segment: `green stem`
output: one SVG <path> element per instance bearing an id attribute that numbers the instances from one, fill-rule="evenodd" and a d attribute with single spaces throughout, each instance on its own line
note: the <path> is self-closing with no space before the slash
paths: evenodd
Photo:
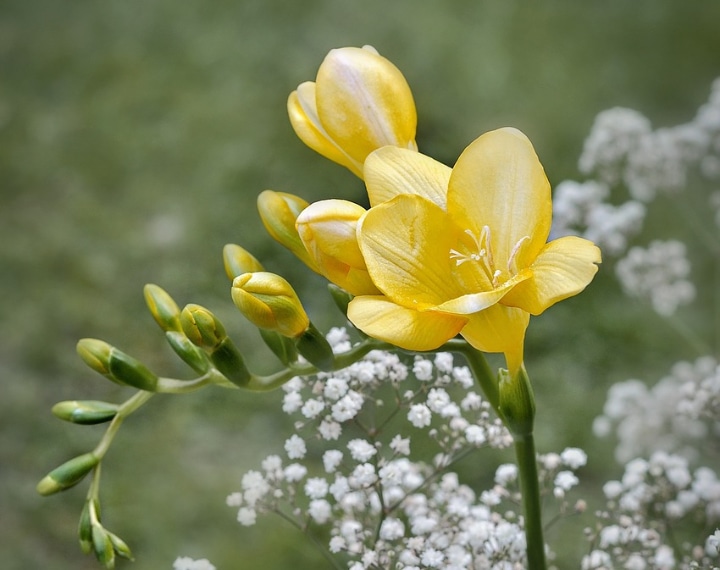
<path id="1" fill-rule="evenodd" d="M 502 419 L 504 415 L 500 412 L 499 401 L 499 390 L 497 378 L 490 367 L 483 353 L 475 349 L 465 341 L 460 339 L 452 339 L 437 350 L 446 350 L 463 355 L 476 380 L 479 384 L 486 398 L 489 402 L 498 416 Z"/>
<path id="2" fill-rule="evenodd" d="M 519 471 L 519 480 L 522 496 L 525 526 L 528 570 L 546 570 L 545 549 L 541 516 L 540 495 L 536 454 L 533 433 L 522 436 L 514 436 L 514 444 Z"/>

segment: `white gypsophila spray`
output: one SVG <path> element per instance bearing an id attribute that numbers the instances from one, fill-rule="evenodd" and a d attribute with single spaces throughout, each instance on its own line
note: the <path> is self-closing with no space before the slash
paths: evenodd
<path id="1" fill-rule="evenodd" d="M 720 369 L 714 357 L 702 357 L 692 362 L 680 362 L 675 364 L 668 375 L 649 388 L 642 380 L 633 379 L 613 384 L 609 390 L 602 415 L 595 419 L 593 429 L 598 438 L 614 434 L 619 439 L 614 454 L 619 462 L 625 463 L 635 457 L 644 456 L 658 450 L 679 454 L 696 461 L 702 449 L 713 445 L 710 436 L 717 436 L 720 432 Z"/>
<path id="2" fill-rule="evenodd" d="M 177 557 L 173 564 L 173 570 L 216 570 L 216 567 L 206 559 L 197 559 L 197 560 L 187 557 Z"/>
<path id="3" fill-rule="evenodd" d="M 670 317 L 680 306 L 688 304 L 694 300 L 696 293 L 694 284 L 688 279 L 690 272 L 690 263 L 688 259 L 685 244 L 676 240 L 661 241 L 653 240 L 647 248 L 635 246 L 630 249 L 625 257 L 619 260 L 616 266 L 616 275 L 624 291 L 628 296 L 648 301 L 657 314 Z"/>
<path id="4" fill-rule="evenodd" d="M 239 523 L 252 526 L 263 513 L 277 513 L 306 533 L 323 526 L 328 534 L 327 553 L 355 568 L 419 569 L 522 568 L 527 563 L 522 518 L 515 510 L 520 500 L 516 466 L 505 464 L 497 469 L 494 486 L 478 494 L 450 469 L 463 457 L 481 447 L 503 449 L 511 445 L 511 437 L 481 395 L 473 390 L 472 377 L 466 367 L 456 365 L 450 352 L 418 357 L 407 363 L 391 353 L 374 351 L 361 361 L 341 371 L 294 379 L 284 386 L 283 410 L 299 418 L 285 446 L 285 458 L 272 454 L 260 463 L 262 470 L 251 470 L 242 477 L 240 490 L 228 495 L 227 504 L 237 510 Z M 585 465 L 588 456 L 580 449 L 570 447 L 561 453 L 539 456 L 539 470 L 545 494 L 556 502 L 558 516 L 569 516 L 583 510 L 584 502 L 569 503 L 566 494 L 579 482 L 574 472 Z M 327 337 L 336 352 L 351 348 L 343 329 L 333 329 Z M 322 441 L 324 449 L 317 462 L 307 450 Z M 309 401 L 322 413 L 304 412 Z"/>

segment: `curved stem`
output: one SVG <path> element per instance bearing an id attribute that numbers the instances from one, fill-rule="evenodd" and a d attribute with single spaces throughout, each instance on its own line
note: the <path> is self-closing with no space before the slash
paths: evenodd
<path id="1" fill-rule="evenodd" d="M 540 495 L 536 454 L 533 433 L 523 436 L 514 436 L 514 444 L 519 472 L 519 477 L 523 506 L 525 526 L 528 566 L 530 570 L 546 570 L 545 549 L 541 516 Z"/>
<path id="2" fill-rule="evenodd" d="M 479 384 L 485 396 L 498 416 L 502 419 L 503 417 L 499 405 L 499 388 L 497 378 L 490 367 L 483 353 L 475 349 L 465 341 L 460 339 L 452 339 L 437 350 L 445 350 L 463 355 L 476 380 Z"/>

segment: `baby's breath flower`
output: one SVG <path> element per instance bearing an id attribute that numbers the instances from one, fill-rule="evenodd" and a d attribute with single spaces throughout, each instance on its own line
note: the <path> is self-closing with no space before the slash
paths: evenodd
<path id="1" fill-rule="evenodd" d="M 289 458 L 292 459 L 301 459 L 305 456 L 306 452 L 306 446 L 305 441 L 296 434 L 293 434 L 285 443 L 285 449 Z"/>
<path id="2" fill-rule="evenodd" d="M 411 424 L 417 428 L 427 427 L 431 424 L 432 415 L 429 408 L 423 404 L 413 404 L 410 409 L 407 417 Z"/>

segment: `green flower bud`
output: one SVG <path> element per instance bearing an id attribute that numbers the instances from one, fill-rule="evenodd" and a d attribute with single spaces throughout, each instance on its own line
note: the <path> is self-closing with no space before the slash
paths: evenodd
<path id="1" fill-rule="evenodd" d="M 515 437 L 523 437 L 532 434 L 535 415 L 535 404 L 533 390 L 523 365 L 514 376 L 504 369 L 499 370 L 499 410 L 506 426 Z"/>
<path id="2" fill-rule="evenodd" d="M 194 370 L 200 374 L 204 374 L 208 371 L 210 367 L 206 353 L 188 339 L 183 332 L 171 331 L 167 331 L 166 336 L 168 343 L 176 354 Z"/>
<path id="3" fill-rule="evenodd" d="M 114 549 L 115 553 L 124 558 L 130 560 L 134 560 L 132 553 L 128 545 L 119 537 L 113 533 L 106 530 L 108 536 Z"/>
<path id="4" fill-rule="evenodd" d="M 255 326 L 277 332 L 286 337 L 296 338 L 305 332 L 309 325 L 309 319 L 298 297 L 291 285 L 283 278 L 273 273 L 265 272 L 243 274 L 234 279 L 231 291 L 232 299 L 238 308 Z"/>
<path id="5" fill-rule="evenodd" d="M 153 284 L 147 284 L 144 288 L 144 295 L 148 308 L 158 325 L 165 331 L 181 331 L 180 321 L 179 323 L 180 309 L 168 293 L 158 286 Z"/>
<path id="6" fill-rule="evenodd" d="M 226 273 L 231 281 L 236 277 L 245 273 L 264 271 L 264 269 L 260 262 L 251 254 L 239 245 L 231 244 L 226 244 L 223 249 L 223 254 L 224 266 Z"/>
<path id="7" fill-rule="evenodd" d="M 220 345 L 227 337 L 225 329 L 221 322 L 207 309 L 199 305 L 193 304 L 189 304 L 182 311 L 180 317 L 180 321 L 183 331 L 189 340 L 196 345 L 206 350 L 211 351 Z"/>
<path id="8" fill-rule="evenodd" d="M 92 550 L 92 525 L 91 508 L 94 509 L 95 500 L 86 501 L 81 514 L 78 527 L 78 536 L 81 550 L 85 554 L 89 554 Z"/>
<path id="9" fill-rule="evenodd" d="M 77 345 L 77 351 L 81 358 L 93 369 L 114 382 L 147 391 L 155 391 L 159 378 L 144 366 L 141 362 L 103 341 L 96 339 L 81 339 Z"/>
<path id="10" fill-rule="evenodd" d="M 79 483 L 99 462 L 101 459 L 91 452 L 88 452 L 69 460 L 53 470 L 40 481 L 36 488 L 37 492 L 44 496 L 50 495 L 72 487 Z"/>
<path id="11" fill-rule="evenodd" d="M 288 249 L 313 270 L 320 274 L 320 270 L 305 248 L 296 228 L 296 218 L 310 204 L 299 197 L 288 193 L 265 190 L 257 197 L 257 206 L 263 225 L 271 236 L 282 245 Z"/>
<path id="12" fill-rule="evenodd" d="M 311 323 L 307 330 L 301 336 L 296 339 L 296 345 L 299 353 L 320 370 L 327 371 L 333 370 L 335 361 L 332 349 L 326 339 L 318 329 Z"/>
<path id="13" fill-rule="evenodd" d="M 115 566 L 115 552 L 112 541 L 108 533 L 103 527 L 98 524 L 94 524 L 92 527 L 92 540 L 94 552 L 98 561 L 106 567 L 104 568 L 113 569 Z"/>
<path id="14" fill-rule="evenodd" d="M 262 338 L 266 344 L 284 365 L 288 365 L 296 361 L 298 352 L 293 340 L 278 333 L 267 329 L 259 329 Z"/>
<path id="15" fill-rule="evenodd" d="M 85 400 L 87 401 L 63 401 L 56 404 L 52 409 L 52 413 L 57 417 L 66 421 L 78 424 L 89 425 L 103 423 L 112 420 L 115 416 L 119 407 L 118 405 L 99 401 Z"/>

